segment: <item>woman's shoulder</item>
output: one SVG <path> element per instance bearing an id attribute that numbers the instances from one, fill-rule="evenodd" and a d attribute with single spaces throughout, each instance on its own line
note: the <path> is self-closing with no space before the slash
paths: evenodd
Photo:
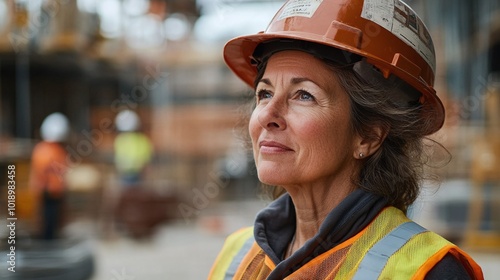
<path id="1" fill-rule="evenodd" d="M 219 258 L 231 259 L 241 251 L 248 247 L 250 247 L 254 242 L 253 227 L 246 227 L 241 229 L 234 232 L 227 237 L 221 250 L 219 254 Z"/>
<path id="2" fill-rule="evenodd" d="M 245 245 L 249 243 L 249 242 L 253 243 L 253 227 L 246 227 L 241 229 L 234 232 L 227 237 L 225 242 L 211 270 L 210 274 L 209 279 L 223 279 L 226 272 L 233 260 L 240 250 L 244 249 Z"/>
<path id="3" fill-rule="evenodd" d="M 235 244 L 233 245 L 241 244 L 241 245 L 248 240 L 248 239 L 253 238 L 253 231 L 254 227 L 252 226 L 250 227 L 245 227 L 238 230 L 234 232 L 227 236 L 225 243 L 226 245 L 229 244 Z"/>
<path id="4" fill-rule="evenodd" d="M 446 279 L 467 280 L 472 279 L 461 261 L 459 260 L 450 253 L 448 253 L 429 271 L 425 278 L 427 280 L 439 280 Z"/>

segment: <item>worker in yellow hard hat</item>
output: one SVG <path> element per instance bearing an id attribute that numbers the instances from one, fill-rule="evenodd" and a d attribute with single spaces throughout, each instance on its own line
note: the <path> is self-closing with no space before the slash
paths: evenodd
<path id="1" fill-rule="evenodd" d="M 249 121 L 249 130 L 258 176 L 262 183 L 282 189 L 272 203 L 258 214 L 253 227 L 243 229 L 229 236 L 211 271 L 210 279 L 483 279 L 481 268 L 468 254 L 454 244 L 408 219 L 406 212 L 419 193 L 425 157 L 423 153 L 423 137 L 439 130 L 444 122 L 444 108 L 433 87 L 435 74 L 435 54 L 432 40 L 425 26 L 411 8 L 399 0 L 289 0 L 278 11 L 264 32 L 232 39 L 224 47 L 224 59 L 231 70 L 255 91 L 255 107 Z"/>

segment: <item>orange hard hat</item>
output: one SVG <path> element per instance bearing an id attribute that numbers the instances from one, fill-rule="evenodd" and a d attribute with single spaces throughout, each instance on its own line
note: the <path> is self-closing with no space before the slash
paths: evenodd
<path id="1" fill-rule="evenodd" d="M 292 49 L 301 49 L 301 44 L 312 44 L 331 50 L 332 54 L 336 52 L 332 48 L 338 50 L 336 56 L 345 63 L 354 62 L 358 58 L 375 67 L 388 79 L 392 74 L 405 82 L 420 93 L 419 101 L 422 105 L 422 117 L 428 119 L 431 126 L 425 134 L 430 134 L 440 129 L 444 122 L 444 108 L 433 87 L 435 76 L 435 52 L 432 40 L 427 28 L 411 8 L 399 0 L 288 0 L 277 12 L 265 31 L 252 35 L 238 37 L 231 40 L 224 46 L 224 59 L 231 70 L 248 85 L 252 87 L 257 74 L 257 66 L 262 57 L 259 57 L 263 45 L 278 41 L 284 42 L 277 50 Z"/>

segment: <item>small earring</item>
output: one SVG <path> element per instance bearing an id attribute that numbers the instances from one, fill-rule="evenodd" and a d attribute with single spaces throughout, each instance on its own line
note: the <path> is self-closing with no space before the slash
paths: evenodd
<path id="1" fill-rule="evenodd" d="M 364 156 L 364 155 L 361 151 L 359 154 L 360 159 L 361 158 L 365 157 Z"/>

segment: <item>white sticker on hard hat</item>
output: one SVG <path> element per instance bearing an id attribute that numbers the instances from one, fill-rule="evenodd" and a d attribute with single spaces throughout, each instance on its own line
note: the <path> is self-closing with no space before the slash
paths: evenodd
<path id="1" fill-rule="evenodd" d="M 405 4 L 398 0 L 365 0 L 363 6 L 361 17 L 370 20 L 391 32 L 416 50 L 423 59 L 428 63 L 435 74 L 435 57 L 433 49 L 433 45 L 431 37 L 422 21 L 418 17 L 412 9 Z"/>
<path id="2" fill-rule="evenodd" d="M 291 0 L 284 6 L 277 20 L 282 20 L 290 17 L 294 17 L 298 16 L 311 18 L 323 0 Z"/>

